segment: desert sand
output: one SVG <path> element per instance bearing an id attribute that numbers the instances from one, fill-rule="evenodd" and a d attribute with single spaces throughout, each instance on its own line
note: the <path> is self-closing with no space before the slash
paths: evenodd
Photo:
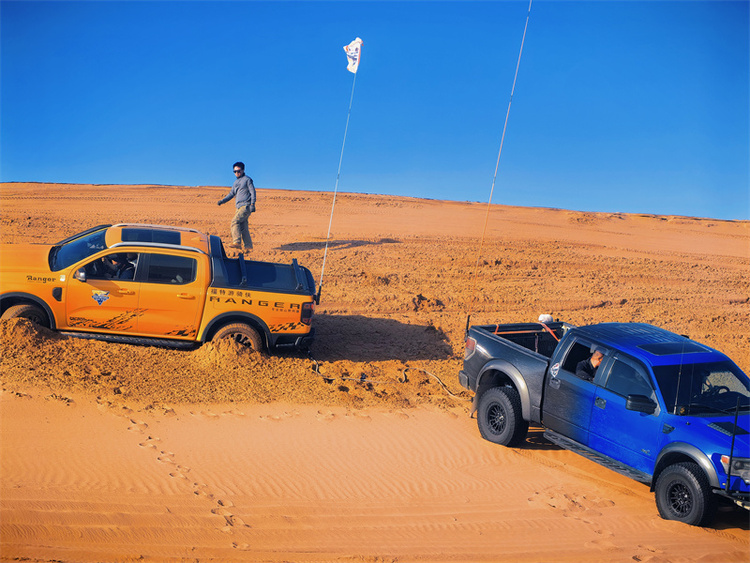
<path id="1" fill-rule="evenodd" d="M 696 528 L 660 519 L 648 488 L 549 443 L 533 427 L 524 446 L 510 450 L 482 441 L 470 412 L 470 394 L 458 386 L 467 314 L 473 323 L 533 321 L 543 312 L 574 324 L 611 321 L 649 322 L 692 337 L 728 353 L 746 373 L 750 367 L 750 221 L 491 206 L 485 242 L 480 246 L 487 205 L 373 195 L 338 194 L 311 357 L 297 354 L 258 355 L 228 343 L 210 343 L 189 352 L 69 338 L 20 320 L 0 321 L 0 560 L 5 561 L 122 562 L 294 561 L 305 562 L 507 562 L 572 561 L 727 562 L 750 560 L 748 512 L 723 506 L 711 528 Z M 227 187 L 113 186 L 0 183 L 1 243 L 52 243 L 98 223 L 137 222 L 187 226 L 227 238 L 232 208 L 215 206 Z M 258 189 L 258 210 L 251 218 L 255 259 L 286 262 L 295 258 L 319 279 L 332 199 L 331 193 Z"/>

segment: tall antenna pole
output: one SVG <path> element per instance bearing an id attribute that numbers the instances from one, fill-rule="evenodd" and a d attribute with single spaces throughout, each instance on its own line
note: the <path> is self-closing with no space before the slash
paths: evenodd
<path id="1" fill-rule="evenodd" d="M 472 284 L 471 299 L 467 321 L 467 331 L 468 325 L 476 298 L 475 290 L 478 268 L 487 228 L 491 203 L 495 187 L 503 145 L 507 128 L 512 101 L 515 90 L 525 39 L 529 21 L 531 8 L 533 0 L 530 0 L 520 48 L 517 61 L 510 98 L 508 105 L 497 158 L 491 189 L 486 211 L 484 226 L 475 265 L 475 269 Z"/>

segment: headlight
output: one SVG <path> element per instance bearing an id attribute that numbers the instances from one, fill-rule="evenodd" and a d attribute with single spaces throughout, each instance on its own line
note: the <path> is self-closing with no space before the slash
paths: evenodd
<path id="1" fill-rule="evenodd" d="M 750 484 L 750 459 L 744 458 L 732 458 L 731 475 L 740 477 L 744 482 Z M 726 473 L 730 475 L 730 470 L 729 466 L 730 456 L 726 455 L 721 455 L 721 462 Z"/>

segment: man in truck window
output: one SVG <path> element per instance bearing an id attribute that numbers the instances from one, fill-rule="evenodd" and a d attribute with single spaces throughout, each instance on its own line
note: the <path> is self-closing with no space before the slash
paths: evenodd
<path id="1" fill-rule="evenodd" d="M 134 280 L 135 265 L 128 260 L 126 254 L 115 254 L 110 257 L 114 269 L 110 275 L 112 279 L 129 280 Z"/>
<path id="2" fill-rule="evenodd" d="M 253 247 L 248 225 L 248 220 L 251 213 L 255 211 L 256 191 L 252 179 L 245 175 L 245 166 L 243 162 L 236 162 L 233 166 L 233 172 L 236 178 L 229 194 L 217 202 L 219 206 L 235 198 L 236 206 L 236 212 L 230 226 L 233 242 L 228 246 L 237 249 L 241 249 L 244 243 L 245 250 L 249 250 Z"/>
<path id="3" fill-rule="evenodd" d="M 593 381 L 597 369 L 601 363 L 603 356 L 602 352 L 598 350 L 593 352 L 591 357 L 578 363 L 576 367 L 576 376 L 589 381 Z"/>

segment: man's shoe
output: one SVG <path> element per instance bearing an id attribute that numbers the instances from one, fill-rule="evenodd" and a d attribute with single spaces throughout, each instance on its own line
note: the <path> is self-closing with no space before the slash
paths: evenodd
<path id="1" fill-rule="evenodd" d="M 242 250 L 242 245 L 233 243 L 228 245 L 229 248 L 238 249 Z"/>

